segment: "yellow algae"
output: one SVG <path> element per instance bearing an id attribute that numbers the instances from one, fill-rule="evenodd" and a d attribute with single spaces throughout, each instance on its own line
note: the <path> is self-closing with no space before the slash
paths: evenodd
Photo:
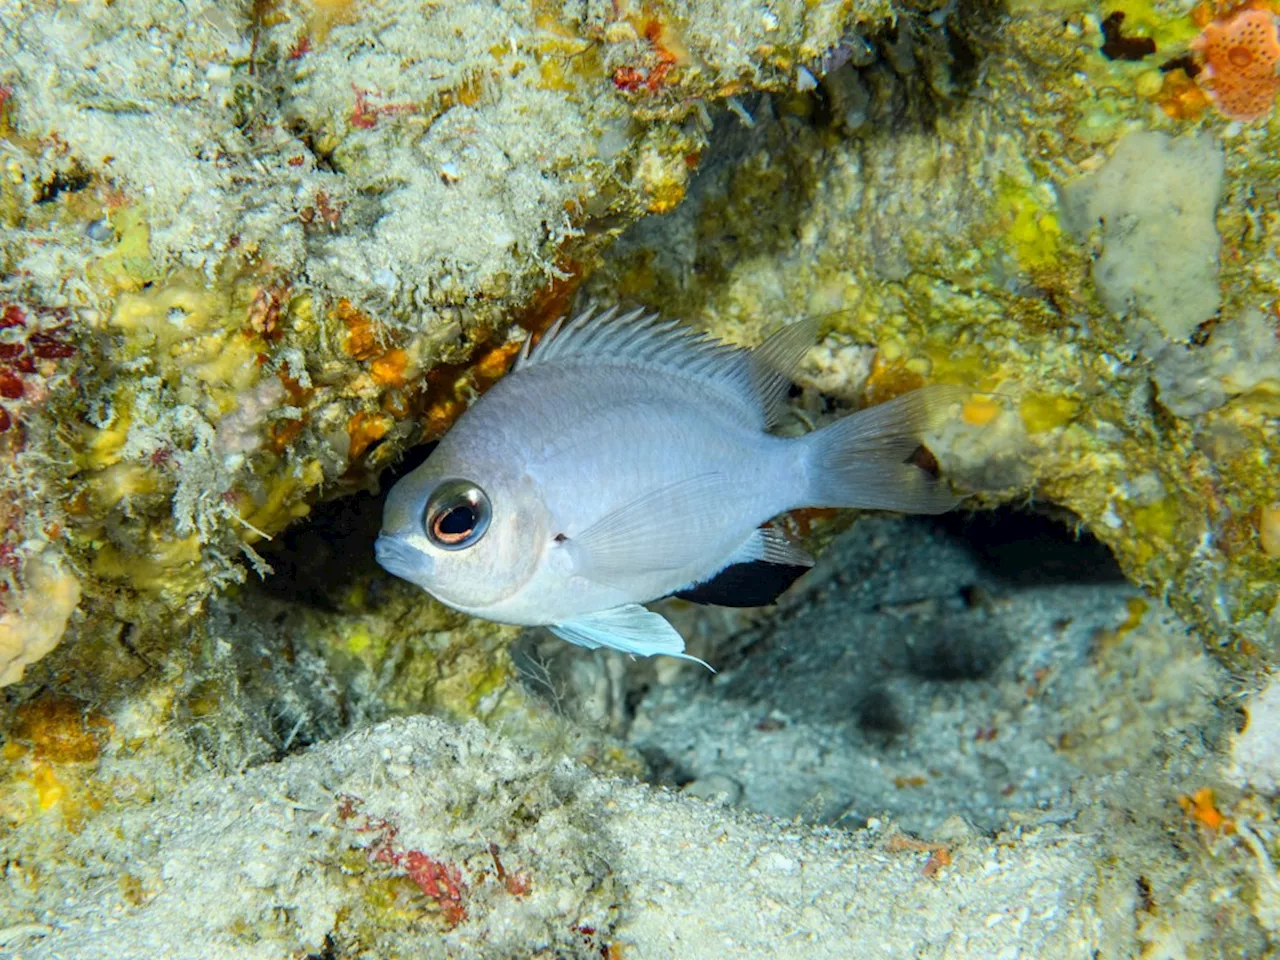
<path id="1" fill-rule="evenodd" d="M 111 318 L 112 325 L 128 333 L 140 334 L 159 349 L 168 352 L 176 345 L 207 332 L 220 322 L 219 308 L 222 304 L 221 298 L 201 282 L 195 274 L 184 274 L 173 278 L 164 285 L 136 293 L 125 294 L 120 297 Z"/>
<path id="2" fill-rule="evenodd" d="M 484 699 L 506 686 L 510 678 L 510 672 L 504 659 L 488 663 L 479 670 L 469 674 L 466 678 L 470 689 L 465 699 L 467 713 L 471 714 L 479 707 Z"/>
<path id="3" fill-rule="evenodd" d="M 319 461 L 312 460 L 305 465 L 297 476 L 289 475 L 277 477 L 268 489 L 265 499 L 247 515 L 241 514 L 252 529 L 245 530 L 245 540 L 251 543 L 261 538 L 254 530 L 271 534 L 282 529 L 294 520 L 307 515 L 311 508 L 309 504 L 295 498 L 304 492 L 318 487 L 324 478 L 323 469 Z"/>
<path id="4" fill-rule="evenodd" d="M 637 167 L 636 175 L 646 199 L 646 208 L 650 213 L 665 214 L 674 209 L 684 198 L 688 181 L 689 169 L 683 155 L 668 155 L 656 150 L 648 150 L 641 157 Z"/>
<path id="5" fill-rule="evenodd" d="M 939 343 L 932 343 L 926 347 L 926 354 L 930 360 L 932 378 L 939 382 L 950 383 L 977 388 L 986 384 L 992 373 L 990 358 L 969 349 L 958 349 L 955 343 L 944 341 Z"/>
<path id="6" fill-rule="evenodd" d="M 108 510 L 125 498 L 154 493 L 160 489 L 159 479 L 154 471 L 138 464 L 115 463 L 99 472 L 94 478 L 90 490 L 94 502 L 100 509 Z"/>
<path id="7" fill-rule="evenodd" d="M 1154 552 L 1157 548 L 1151 541 L 1159 541 L 1165 544 L 1174 544 L 1176 540 L 1179 511 L 1177 503 L 1173 498 L 1166 497 L 1153 503 L 1133 509 L 1130 520 L 1134 530 L 1141 535 L 1139 539 L 1143 549 Z"/>
<path id="8" fill-rule="evenodd" d="M 150 227 L 143 210 L 136 204 L 117 209 L 109 219 L 118 237 L 115 247 L 96 261 L 92 261 L 85 267 L 87 276 L 103 283 L 110 292 L 136 291 L 156 277 L 156 269 L 152 257 L 150 238 Z"/>
<path id="9" fill-rule="evenodd" d="M 48 811 L 61 802 L 67 795 L 67 788 L 58 778 L 51 764 L 44 762 L 37 764 L 31 776 L 31 781 L 36 791 L 38 805 L 42 811 Z"/>
<path id="10" fill-rule="evenodd" d="M 887 363 L 892 363 L 902 357 L 904 352 L 904 347 L 900 341 L 890 339 L 879 344 L 877 360 L 881 358 Z"/>
<path id="11" fill-rule="evenodd" d="M 539 87 L 544 90 L 557 91 L 570 91 L 576 88 L 571 78 L 567 77 L 563 65 L 557 58 L 545 58 L 539 64 Z"/>
<path id="12" fill-rule="evenodd" d="M 907 360 L 904 365 L 906 370 L 911 373 L 923 377 L 928 376 L 932 368 L 932 363 L 927 357 L 914 357 Z"/>
<path id="13" fill-rule="evenodd" d="M 308 19 L 307 30 L 317 43 L 325 41 L 334 27 L 351 22 L 358 12 L 358 6 L 355 0 L 310 0 L 312 9 Z"/>
<path id="14" fill-rule="evenodd" d="M 158 565 L 162 567 L 172 567 L 197 561 L 200 557 L 200 543 L 198 535 L 194 534 L 180 540 L 158 539 L 152 544 L 151 559 Z"/>
<path id="15" fill-rule="evenodd" d="M 347 650 L 354 655 L 359 656 L 367 651 L 373 643 L 373 638 L 368 628 L 363 625 L 356 625 L 347 635 L 345 639 Z"/>
<path id="16" fill-rule="evenodd" d="M 1155 41 L 1158 50 L 1184 49 L 1201 31 L 1189 16 L 1172 16 L 1159 10 L 1153 0 L 1118 0 L 1106 6 L 1106 14 L 1122 13 L 1124 36 L 1149 37 Z M 1114 65 L 1121 61 L 1108 61 Z"/>
<path id="17" fill-rule="evenodd" d="M 258 352 L 249 339 L 233 331 L 229 335 L 206 338 L 202 343 L 201 353 L 210 357 L 205 361 L 192 364 L 190 368 L 193 376 L 211 387 L 222 387 L 221 393 L 215 391 L 215 398 L 225 413 L 238 406 L 238 395 L 256 384 L 260 376 L 261 366 L 257 360 Z"/>
<path id="18" fill-rule="evenodd" d="M 122 449 L 126 441 L 131 422 L 130 405 L 122 390 L 115 398 L 115 417 L 109 426 L 92 431 L 82 456 L 84 464 L 90 469 L 99 470 L 120 462 Z"/>
<path id="19" fill-rule="evenodd" d="M 141 582 L 160 577 L 170 568 L 200 560 L 200 546 L 198 534 L 193 534 L 186 538 L 175 540 L 152 536 L 146 556 L 127 555 L 106 543 L 99 551 L 95 566 L 105 575 L 128 576 Z"/>
<path id="20" fill-rule="evenodd" d="M 996 212 L 1004 229 L 1005 238 L 1009 251 L 1021 268 L 1030 272 L 1047 269 L 1057 264 L 1062 248 L 1062 228 L 1055 213 L 1045 207 L 1032 189 L 1006 177 L 1002 182 L 997 196 Z"/>
<path id="21" fill-rule="evenodd" d="M 199 537 L 195 534 L 180 540 L 167 539 L 153 532 L 147 539 L 145 552 L 126 552 L 110 543 L 101 543 L 94 555 L 92 569 L 96 575 L 110 580 L 126 581 L 138 590 L 170 596 L 182 596 L 188 592 L 195 592 L 205 577 L 200 565 L 201 551 Z"/>
<path id="22" fill-rule="evenodd" d="M 1153 99 L 1161 95 L 1164 89 L 1164 83 L 1165 75 L 1158 70 L 1149 70 L 1139 75 L 1135 83 L 1135 90 L 1141 96 L 1147 99 Z"/>
<path id="23" fill-rule="evenodd" d="M 1079 410 L 1079 403 L 1060 395 L 1030 394 L 1022 399 L 1019 405 L 1019 412 L 1028 434 L 1037 434 L 1060 428 L 1072 420 Z"/>
<path id="24" fill-rule="evenodd" d="M 683 199 L 685 194 L 685 182 L 674 179 L 670 179 L 657 184 L 652 189 L 647 207 L 647 212 L 662 215 L 675 209 Z"/>
<path id="25" fill-rule="evenodd" d="M 1259 510 L 1258 529 L 1259 543 L 1264 553 L 1271 557 L 1280 557 L 1280 503 L 1273 503 Z"/>
<path id="26" fill-rule="evenodd" d="M 304 294 L 290 300 L 288 306 L 288 315 L 295 332 L 305 335 L 310 334 L 316 331 L 316 314 L 314 297 Z"/>

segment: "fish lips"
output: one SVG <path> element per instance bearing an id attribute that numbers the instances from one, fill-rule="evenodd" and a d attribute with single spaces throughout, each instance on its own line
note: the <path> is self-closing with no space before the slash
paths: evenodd
<path id="1" fill-rule="evenodd" d="M 384 569 L 395 576 L 425 588 L 432 572 L 433 566 L 433 559 L 394 535 L 382 534 L 375 541 L 375 557 L 378 564 Z"/>

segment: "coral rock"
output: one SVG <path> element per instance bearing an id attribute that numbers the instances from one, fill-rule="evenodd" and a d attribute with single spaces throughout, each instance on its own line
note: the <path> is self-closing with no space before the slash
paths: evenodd
<path id="1" fill-rule="evenodd" d="M 40 659 L 52 650 L 63 636 L 69 619 L 80 600 L 80 586 L 76 577 L 64 568 L 52 554 L 46 551 L 29 558 L 25 566 L 26 588 L 11 609 L 0 617 L 0 687 L 15 683 L 22 679 L 26 666 Z"/>

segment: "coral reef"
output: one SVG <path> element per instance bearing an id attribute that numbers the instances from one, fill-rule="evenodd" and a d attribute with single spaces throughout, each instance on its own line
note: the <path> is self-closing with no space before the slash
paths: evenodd
<path id="1" fill-rule="evenodd" d="M 977 955 L 1171 952 L 1177 943 L 1249 949 L 1280 935 L 1273 682 L 1262 674 L 1280 660 L 1280 332 L 1280 159 L 1271 7 L 1121 0 L 1092 9 L 1070 0 L 710 3 L 253 0 L 247 4 L 88 1 L 72 5 L 6 3 L 0 23 L 0 837 L 4 862 L 0 947 L 33 955 L 155 956 L 178 929 L 198 956 L 388 956 L 404 952 L 563 956 L 753 955 L 803 937 L 809 954 L 843 956 L 895 926 L 902 955 L 935 955 L 962 941 Z M 757 702 L 771 694 L 747 664 L 695 682 L 670 665 L 581 656 L 557 675 L 515 630 L 466 620 L 372 568 L 377 498 L 411 448 L 441 436 L 474 396 L 502 376 L 521 339 L 585 299 L 650 305 L 746 345 L 793 315 L 825 314 L 827 332 L 805 363 L 792 432 L 932 381 L 984 390 L 926 439 L 930 453 L 974 509 L 1027 503 L 1099 538 L 1146 601 L 1120 586 L 1062 626 L 1035 597 L 981 601 L 980 577 L 885 614 L 916 633 L 838 683 L 791 629 L 834 629 L 811 596 L 770 627 L 759 613 L 672 610 L 694 648 L 767 661 L 817 709 L 843 690 L 867 737 L 898 737 L 888 689 L 909 672 L 926 691 L 964 672 L 974 698 L 935 697 L 941 720 L 911 751 L 864 751 L 862 830 L 791 827 L 673 799 L 585 772 L 668 777 L 660 752 L 688 765 L 690 795 L 831 821 L 837 813 L 800 794 L 810 769 L 765 797 L 744 773 L 715 768 L 725 742 L 662 723 L 705 708 L 699 683 Z M 1003 630 L 1015 612 L 1073 678 L 1039 670 L 1028 644 L 976 651 L 964 638 Z M 725 699 L 711 710 L 739 748 L 769 741 L 776 721 Z M 792 535 L 825 546 L 850 518 L 809 510 L 781 520 Z M 1057 735 L 1003 740 L 982 705 Z M 1039 771 L 1015 782 L 1000 756 L 1039 758 Z M 894 814 L 925 837 L 907 837 L 872 808 L 908 798 Z M 825 746 L 799 723 L 786 735 L 820 757 Z M 946 772 L 928 770 L 929 742 L 947 743 Z M 949 819 L 958 811 L 999 835 L 993 840 Z M 922 545 L 935 574 L 950 563 L 940 546 Z M 896 673 L 870 692 L 854 682 L 877 670 Z M 1074 768 L 1090 772 L 1060 795 L 1051 788 Z M 649 737 L 627 728 L 640 709 Z"/>
<path id="2" fill-rule="evenodd" d="M 714 332 L 751 344 L 787 315 L 830 314 L 829 335 L 810 360 L 805 382 L 853 403 L 876 402 L 926 382 L 955 382 L 995 393 L 975 400 L 929 443 L 944 472 L 981 502 L 1028 501 L 1065 507 L 1113 549 L 1130 577 L 1172 603 L 1222 655 L 1243 667 L 1280 656 L 1279 571 L 1261 536 L 1274 495 L 1269 468 L 1280 454 L 1274 423 L 1280 391 L 1280 345 L 1274 320 L 1280 274 L 1274 254 L 1276 133 L 1271 124 L 1225 127 L 1215 113 L 1163 109 L 1189 100 L 1174 78 L 1195 70 L 1196 16 L 1167 4 L 1117 3 L 1098 14 L 1055 4 L 1018 4 L 1004 20 L 963 5 L 933 19 L 904 18 L 896 34 L 875 35 L 872 55 L 823 75 L 814 94 L 743 100 L 751 125 L 723 117 L 685 203 L 664 219 L 641 222 L 613 247 L 585 289 L 599 299 L 618 295 L 690 317 Z M 1108 57 L 1100 21 L 1122 11 L 1125 36 L 1148 36 L 1157 49 L 1134 60 Z M 941 77 L 903 66 L 904 48 L 927 62 L 940 37 L 982 63 L 980 80 L 955 57 Z"/>
<path id="3" fill-rule="evenodd" d="M 93 3 L 76 10 L 19 6 L 6 19 L 0 133 L 3 192 L 3 426 L 42 413 L 47 419 L 9 444 L 12 454 L 38 462 L 41 520 L 57 526 L 91 605 L 126 620 L 197 611 L 210 592 L 243 576 L 244 564 L 266 570 L 257 548 L 325 496 L 358 489 L 410 444 L 439 436 L 472 395 L 501 375 L 513 352 L 506 330 L 513 320 L 535 329 L 556 316 L 596 251 L 631 221 L 678 205 L 707 140 L 706 104 L 744 90 L 789 87 L 804 62 L 892 15 L 880 1 L 744 20 L 739 36 L 721 36 L 722 12 L 697 3 L 644 12 L 602 3 L 579 6 L 462 3 L 433 11 L 402 1 L 319 5 L 299 3 L 197 4 L 175 20 L 170 5 Z"/>
<path id="4" fill-rule="evenodd" d="M 924 380 L 956 380 L 1012 396 L 1016 410 L 974 404 L 943 444 L 943 468 L 991 501 L 1030 495 L 1069 507 L 1113 545 L 1134 578 L 1156 590 L 1175 589 L 1215 643 L 1242 653 L 1269 649 L 1270 555 L 1261 546 L 1264 471 L 1273 350 L 1257 330 L 1278 282 L 1263 250 L 1269 198 L 1242 186 L 1266 178 L 1268 128 L 1257 124 L 1218 143 L 1211 128 L 1194 134 L 1173 77 L 1206 84 L 1209 22 L 1157 4 L 1119 3 L 1110 19 L 1038 5 L 1008 20 L 984 3 L 894 13 L 884 5 L 737 13 L 740 35 L 723 35 L 724 12 L 695 2 L 661 9 L 456 6 L 430 14 L 387 0 L 353 7 L 282 3 L 192 9 L 181 32 L 154 6 L 92 5 L 80 13 L 22 7 L 5 27 L 13 51 L 3 75 L 4 322 L 10 487 L 25 485 L 40 506 L 21 526 L 57 534 L 98 624 L 194 613 L 217 588 L 267 566 L 261 546 L 326 498 L 364 487 L 409 445 L 441 435 L 473 394 L 502 374 L 520 335 L 561 313 L 587 274 L 595 297 L 644 301 L 749 343 L 780 313 L 841 311 L 825 350 L 858 360 L 824 360 L 823 382 L 851 401 L 883 399 Z M 1189 402 L 1183 372 L 1189 363 L 1215 382 Z M 613 254 L 603 252 L 627 226 L 654 212 Z M 1101 219 L 1101 254 L 1089 269 L 1089 234 Z M 1163 158 L 1161 178 L 1133 172 Z M 1075 76 L 1100 96 L 1075 96 Z M 1223 368 L 1233 350 L 1245 369 Z"/>

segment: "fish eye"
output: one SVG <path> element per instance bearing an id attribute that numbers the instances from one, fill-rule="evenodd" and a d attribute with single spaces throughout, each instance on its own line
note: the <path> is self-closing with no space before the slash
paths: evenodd
<path id="1" fill-rule="evenodd" d="M 427 503 L 424 513 L 424 525 L 427 536 L 435 545 L 447 550 L 458 550 L 471 546 L 483 536 L 491 520 L 491 508 L 489 499 L 483 490 L 473 483 L 463 480 L 448 480 L 439 485 Z"/>

